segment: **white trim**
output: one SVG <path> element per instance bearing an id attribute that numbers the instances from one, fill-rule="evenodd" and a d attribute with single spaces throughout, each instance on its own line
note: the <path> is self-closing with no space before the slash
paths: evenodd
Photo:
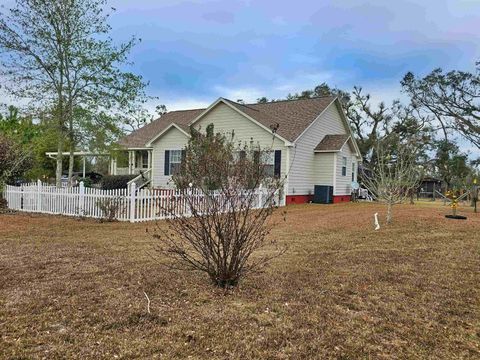
<path id="1" fill-rule="evenodd" d="M 337 98 L 334 98 L 331 103 L 327 105 L 313 121 L 301 132 L 301 134 L 292 142 L 296 143 L 296 141 L 300 139 L 308 130 L 308 129 L 314 125 L 326 111 L 331 105 L 333 103 L 334 103 Z"/>
<path id="2" fill-rule="evenodd" d="M 221 102 L 248 119 L 266 131 L 271 134 L 271 129 L 270 129 L 253 118 L 236 107 L 231 104 L 227 99 L 221 97 L 212 104 L 193 120 L 189 123 L 189 127 L 195 123 L 205 116 L 209 112 L 217 105 Z M 283 141 L 286 146 L 292 145 L 292 142 L 275 133 L 274 136 Z M 243 105 L 242 103 L 238 105 Z"/>
<path id="3" fill-rule="evenodd" d="M 132 151 L 147 150 L 151 150 L 154 148 L 150 147 L 125 147 L 127 148 L 115 149 L 112 151 Z"/>
<path id="4" fill-rule="evenodd" d="M 174 123 L 172 123 L 164 129 L 148 142 L 146 144 L 147 147 L 152 147 L 153 143 L 153 142 L 157 141 L 160 137 L 173 127 L 174 127 L 180 131 L 185 135 L 188 137 L 190 137 L 190 135 L 176 124 Z"/>
<path id="5" fill-rule="evenodd" d="M 108 153 L 102 153 L 86 152 L 81 151 L 77 152 L 74 152 L 73 155 L 76 156 L 85 156 L 83 157 L 90 156 L 109 156 L 112 154 Z M 52 158 L 53 156 L 57 156 L 58 152 L 47 152 L 44 154 L 48 157 Z M 70 154 L 70 152 L 62 152 L 62 156 L 69 156 Z"/>
<path id="6" fill-rule="evenodd" d="M 150 187 L 153 187 L 154 185 L 154 173 L 155 165 L 154 167 L 155 161 L 155 151 L 152 150 L 151 153 L 151 178 Z"/>
<path id="7" fill-rule="evenodd" d="M 284 193 L 284 204 L 286 204 L 286 197 L 289 191 L 289 174 L 291 166 L 290 161 L 290 151 L 291 147 L 286 147 L 285 152 L 285 161 L 286 167 L 284 171 L 285 171 Z"/>
<path id="8" fill-rule="evenodd" d="M 341 150 L 314 150 L 314 153 L 337 153 L 341 152 Z"/>
<path id="9" fill-rule="evenodd" d="M 359 158 L 359 162 L 363 158 L 361 157 L 361 153 L 356 142 L 354 135 L 349 123 L 348 119 L 347 119 L 340 101 L 339 101 L 337 97 L 335 102 L 337 106 L 337 109 L 346 127 L 352 141 L 353 146 L 356 153 L 355 155 Z"/>
<path id="10" fill-rule="evenodd" d="M 351 137 L 350 135 L 342 145 L 339 150 L 314 150 L 315 153 L 327 153 L 342 152 L 343 149 L 345 145 L 350 139 L 351 141 Z"/>
<path id="11" fill-rule="evenodd" d="M 334 153 L 334 160 L 333 177 L 333 188 L 334 186 L 333 195 L 335 196 L 336 194 L 337 186 L 336 182 L 337 178 L 337 153 Z"/>

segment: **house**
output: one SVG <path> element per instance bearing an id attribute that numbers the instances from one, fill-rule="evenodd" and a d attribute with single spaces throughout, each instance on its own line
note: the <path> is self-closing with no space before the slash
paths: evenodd
<path id="1" fill-rule="evenodd" d="M 189 128 L 204 129 L 210 124 L 214 125 L 215 131 L 229 134 L 233 131 L 236 140 L 243 142 L 253 141 L 263 147 L 275 150 L 275 155 L 270 159 L 277 175 L 285 177 L 285 200 L 287 204 L 308 202 L 312 200 L 315 185 L 333 186 L 333 194 L 334 202 L 350 201 L 351 183 L 357 179 L 357 166 L 362 158 L 339 100 L 334 97 L 320 97 L 308 99 L 292 100 L 255 104 L 242 104 L 221 97 L 205 109 L 200 109 L 169 112 L 158 119 L 121 139 L 120 144 L 128 153 L 128 162 L 122 166 L 116 160 L 112 160 L 111 169 L 112 174 L 140 174 L 154 188 L 171 188 L 171 175 L 180 164 L 182 158 L 181 153 L 189 138 Z M 278 123 L 278 129 L 274 134 L 272 130 Z"/>

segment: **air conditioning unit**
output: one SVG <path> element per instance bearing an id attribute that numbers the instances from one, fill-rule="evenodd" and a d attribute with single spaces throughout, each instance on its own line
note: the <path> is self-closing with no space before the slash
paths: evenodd
<path id="1" fill-rule="evenodd" d="M 333 203 L 333 186 L 321 185 L 315 185 L 314 188 L 314 197 L 313 201 L 314 203 L 327 204 Z"/>

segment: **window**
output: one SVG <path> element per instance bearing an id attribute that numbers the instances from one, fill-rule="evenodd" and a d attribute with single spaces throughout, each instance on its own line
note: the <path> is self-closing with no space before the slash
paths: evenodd
<path id="1" fill-rule="evenodd" d="M 172 175 L 176 174 L 180 169 L 181 164 L 182 160 L 182 150 L 170 150 L 170 157 L 169 166 L 170 166 L 169 170 L 169 174 Z"/>
<path id="2" fill-rule="evenodd" d="M 346 176 L 347 172 L 347 157 L 342 157 L 342 176 Z"/>
<path id="3" fill-rule="evenodd" d="M 356 181 L 355 180 L 355 162 L 352 161 L 352 182 Z"/>
<path id="4" fill-rule="evenodd" d="M 148 151 L 141 150 L 143 151 L 136 151 L 135 154 L 135 168 L 147 169 L 149 168 L 148 157 Z"/>
<path id="5" fill-rule="evenodd" d="M 269 177 L 273 177 L 274 176 L 275 168 L 275 155 L 273 151 L 268 151 L 270 152 L 264 152 L 263 155 L 262 163 L 265 176 Z"/>
<path id="6" fill-rule="evenodd" d="M 147 169 L 149 168 L 149 164 L 148 151 L 143 151 L 141 152 L 142 156 L 142 167 L 143 169 Z"/>

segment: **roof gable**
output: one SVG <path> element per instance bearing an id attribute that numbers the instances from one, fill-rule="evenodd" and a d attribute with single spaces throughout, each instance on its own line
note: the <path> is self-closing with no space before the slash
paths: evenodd
<path id="1" fill-rule="evenodd" d="M 346 142 L 350 139 L 350 135 L 344 134 L 330 134 L 325 136 L 314 149 L 315 152 L 336 152 L 341 151 Z"/>
<path id="2" fill-rule="evenodd" d="M 287 100 L 256 104 L 240 104 L 228 100 L 232 105 L 264 125 L 268 129 L 270 129 L 278 124 L 277 134 L 282 137 L 293 143 L 318 117 L 335 99 L 335 97 L 327 96 L 314 98 L 294 100 Z"/>
<path id="3" fill-rule="evenodd" d="M 193 120 L 189 125 L 192 125 L 200 120 L 221 103 L 222 103 L 229 107 L 257 125 L 266 131 L 271 133 L 274 128 L 278 122 L 275 122 L 271 117 L 266 119 L 260 111 L 254 112 L 250 111 L 256 104 L 246 105 L 240 104 L 224 98 L 219 98 L 203 112 Z M 277 131 L 274 135 L 283 141 L 287 142 L 291 141 L 283 136 Z"/>
<path id="4" fill-rule="evenodd" d="M 159 133 L 149 141 L 146 144 L 147 147 L 151 147 L 156 140 L 157 140 L 171 129 L 174 128 L 178 129 L 181 133 L 182 133 L 188 138 L 191 136 L 185 129 L 173 122 L 168 125 Z"/>
<path id="5" fill-rule="evenodd" d="M 141 148 L 148 147 L 147 144 L 155 138 L 174 122 L 175 124 L 189 134 L 189 122 L 199 114 L 205 110 L 203 109 L 195 109 L 191 110 L 172 111 L 163 115 L 159 118 L 126 136 L 119 141 L 119 145 L 128 148 Z"/>
<path id="6" fill-rule="evenodd" d="M 327 96 L 307 99 L 276 101 L 274 102 L 255 104 L 240 104 L 227 99 L 221 98 L 216 101 L 205 109 L 200 109 L 168 112 L 160 118 L 135 131 L 129 135 L 120 140 L 119 145 L 129 148 L 142 148 L 151 146 L 152 139 L 158 139 L 159 135 L 169 126 L 174 123 L 186 132 L 189 133 L 189 126 L 199 120 L 219 103 L 223 103 L 240 113 L 270 133 L 273 128 L 278 126 L 275 136 L 286 142 L 294 143 L 305 130 L 334 102 L 338 102 L 335 97 Z M 341 107 L 338 111 L 342 112 Z"/>

